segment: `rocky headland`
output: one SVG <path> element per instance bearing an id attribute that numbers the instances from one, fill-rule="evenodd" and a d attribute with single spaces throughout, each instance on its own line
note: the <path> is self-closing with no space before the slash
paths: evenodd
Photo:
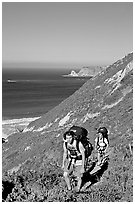
<path id="1" fill-rule="evenodd" d="M 71 73 L 67 74 L 68 75 L 63 75 L 63 77 L 91 77 L 95 76 L 105 69 L 105 67 L 101 67 L 97 66 L 98 67 L 84 67 L 78 72 L 77 72 L 73 70 L 72 69 Z"/>
<path id="2" fill-rule="evenodd" d="M 3 196 L 3 201 L 20 201 L 69 202 L 129 202 L 133 201 L 133 53 L 129 53 L 128 55 L 112 64 L 90 79 L 78 90 L 72 95 L 61 103 L 56 107 L 38 119 L 30 123 L 22 132 L 16 133 L 8 137 L 8 142 L 4 143 L 2 147 L 2 164 Z M 104 125 L 109 131 L 109 139 L 110 143 L 109 148 L 109 162 L 107 168 L 99 175 L 93 178 L 93 184 L 83 191 L 78 194 L 67 191 L 63 177 L 61 167 L 63 150 L 62 146 L 63 142 L 62 137 L 64 132 L 73 125 L 79 125 L 87 129 L 89 133 L 88 137 L 93 145 L 96 135 L 96 129 Z M 96 158 L 96 152 L 93 151 L 91 159 Z"/>

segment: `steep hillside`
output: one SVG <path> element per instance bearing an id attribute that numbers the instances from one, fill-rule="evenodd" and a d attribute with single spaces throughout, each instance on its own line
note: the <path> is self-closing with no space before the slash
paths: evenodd
<path id="1" fill-rule="evenodd" d="M 42 116 L 37 120 L 29 124 L 22 133 L 14 134 L 8 138 L 8 143 L 3 144 L 3 177 L 4 189 L 10 188 L 8 198 L 6 192 L 4 195 L 4 200 L 9 201 L 83 201 L 87 202 L 92 201 L 132 201 L 133 190 L 132 165 L 132 158 L 133 122 L 133 53 L 131 53 L 109 66 L 103 71 L 88 81 L 77 91 L 59 105 L 46 114 Z M 96 136 L 96 129 L 103 125 L 109 129 L 110 151 L 110 158 L 108 166 L 102 177 L 80 194 L 68 193 L 65 188 L 65 184 L 63 180 L 61 166 L 63 149 L 62 148 L 62 134 L 74 124 L 84 126 L 88 131 L 90 140 L 94 145 L 94 140 Z M 92 158 L 95 158 L 95 151 L 93 151 Z"/>

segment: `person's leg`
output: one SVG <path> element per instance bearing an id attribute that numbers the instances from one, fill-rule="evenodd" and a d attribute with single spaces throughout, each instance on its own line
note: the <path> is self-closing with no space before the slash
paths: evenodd
<path id="1" fill-rule="evenodd" d="M 71 161 L 67 159 L 65 163 L 64 174 L 63 174 L 65 181 L 67 185 L 68 190 L 71 190 L 71 186 L 70 181 L 69 174 L 71 174 L 73 170 L 73 165 L 69 162 Z M 69 167 L 69 165 L 70 165 L 70 166 Z"/>
<path id="2" fill-rule="evenodd" d="M 77 184 L 76 191 L 78 191 L 79 192 L 81 187 L 82 181 L 82 177 L 83 175 L 80 171 L 82 167 L 81 165 L 79 166 L 77 166 L 76 165 L 74 174 L 77 178 Z"/>
<path id="3" fill-rule="evenodd" d="M 77 191 L 80 191 L 81 186 L 82 182 L 82 177 L 78 177 L 77 180 Z"/>
<path id="4" fill-rule="evenodd" d="M 68 172 L 64 172 L 64 175 L 65 181 L 67 185 L 68 190 L 71 190 L 71 186 Z"/>

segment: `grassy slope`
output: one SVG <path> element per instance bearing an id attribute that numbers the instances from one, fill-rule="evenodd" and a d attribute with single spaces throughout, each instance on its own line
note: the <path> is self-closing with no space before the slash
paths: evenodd
<path id="1" fill-rule="evenodd" d="M 132 53 L 111 65 L 102 73 L 90 80 L 71 96 L 65 100 L 58 106 L 46 114 L 36 121 L 32 122 L 23 133 L 13 135 L 9 138 L 9 142 L 3 145 L 3 178 L 5 190 L 11 184 L 15 185 L 11 194 L 8 195 L 7 201 L 86 201 L 132 201 L 132 165 L 132 142 L 132 126 L 133 128 L 132 119 L 133 118 L 132 111 L 132 102 L 133 98 L 132 94 L 133 90 L 132 73 L 133 75 L 132 66 L 133 55 Z M 87 188 L 84 193 L 77 194 L 73 193 L 67 193 L 62 176 L 61 166 L 62 158 L 62 136 L 65 130 L 74 124 L 88 128 L 90 141 L 94 144 L 94 140 L 96 136 L 96 128 L 102 125 L 106 126 L 109 130 L 110 148 L 110 159 L 108 167 L 101 177 L 99 182 L 95 182 L 95 184 Z M 5 182 L 10 180 L 10 184 Z M 95 157 L 94 151 L 92 157 Z M 7 194 L 2 194 L 5 195 L 5 200 Z"/>

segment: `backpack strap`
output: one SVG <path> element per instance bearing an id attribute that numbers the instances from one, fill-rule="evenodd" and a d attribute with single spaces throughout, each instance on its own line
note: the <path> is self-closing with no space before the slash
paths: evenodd
<path id="1" fill-rule="evenodd" d="M 78 140 L 76 140 L 76 148 L 79 153 L 80 153 L 79 144 L 80 141 Z"/>
<path id="2" fill-rule="evenodd" d="M 99 147 L 99 135 L 97 138 L 97 144 Z"/>
<path id="3" fill-rule="evenodd" d="M 65 146 L 67 150 L 67 142 L 65 142 Z"/>
<path id="4" fill-rule="evenodd" d="M 99 141 L 99 135 L 97 138 L 97 148 L 99 149 L 100 148 Z"/>

